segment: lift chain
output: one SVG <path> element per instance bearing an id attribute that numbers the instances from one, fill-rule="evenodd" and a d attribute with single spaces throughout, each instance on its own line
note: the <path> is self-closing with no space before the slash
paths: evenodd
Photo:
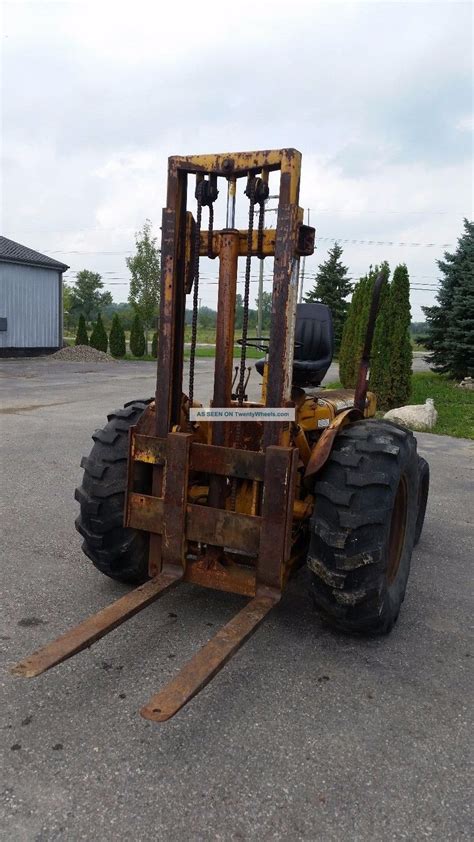
<path id="1" fill-rule="evenodd" d="M 202 206 L 209 206 L 208 252 L 208 256 L 213 258 L 212 248 L 213 228 L 213 203 L 217 198 L 218 194 L 217 183 L 217 177 L 211 175 L 208 181 L 202 177 L 196 184 L 195 197 L 197 201 L 197 207 L 195 233 L 193 274 L 194 282 L 191 339 L 188 395 L 189 393 L 189 406 L 192 407 L 194 394 L 195 353 L 196 349 L 199 300 L 199 274 L 200 242 L 202 211 Z"/>
<path id="2" fill-rule="evenodd" d="M 247 236 L 247 252 L 246 259 L 242 327 L 241 354 L 239 380 L 237 391 L 237 397 L 239 405 L 242 406 L 245 394 L 246 345 L 248 330 L 248 318 L 250 287 L 251 264 L 253 237 L 254 213 L 256 180 L 254 176 L 249 176 L 245 193 L 249 199 L 249 214 Z"/>
<path id="3" fill-rule="evenodd" d="M 214 210 L 213 205 L 211 202 L 209 205 L 209 215 L 208 236 L 208 240 L 207 255 L 209 259 L 213 259 L 217 256 L 213 252 L 213 232 L 214 214 Z"/>
<path id="4" fill-rule="evenodd" d="M 254 205 L 259 204 L 258 237 L 257 251 L 262 259 L 263 257 L 264 204 L 269 194 L 269 185 L 263 179 L 253 176 L 249 176 L 245 192 L 249 200 L 249 218 L 247 236 L 247 247 L 243 309 L 241 352 L 240 373 L 237 394 L 239 405 L 243 403 L 245 396 L 245 377 L 248 324 L 250 281 L 254 218 Z"/>
<path id="5" fill-rule="evenodd" d="M 199 303 L 199 268 L 200 246 L 200 237 L 202 213 L 202 197 L 204 181 L 199 181 L 196 187 L 195 196 L 197 201 L 194 252 L 193 281 L 193 303 L 192 316 L 191 339 L 189 371 L 189 384 L 188 389 L 189 405 L 190 409 L 193 405 L 194 389 L 195 356 L 197 336 L 198 307 Z"/>

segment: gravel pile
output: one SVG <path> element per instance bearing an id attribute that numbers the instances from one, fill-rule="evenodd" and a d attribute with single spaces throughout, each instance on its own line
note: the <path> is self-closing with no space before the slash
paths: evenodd
<path id="1" fill-rule="evenodd" d="M 114 359 L 108 354 L 91 347 L 83 345 L 62 348 L 50 356 L 51 358 L 60 361 L 83 362 L 110 362 Z"/>

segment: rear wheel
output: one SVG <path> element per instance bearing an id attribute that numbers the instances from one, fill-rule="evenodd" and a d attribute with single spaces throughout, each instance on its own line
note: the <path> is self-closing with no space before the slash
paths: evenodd
<path id="1" fill-rule="evenodd" d="M 149 539 L 147 533 L 123 527 L 123 516 L 127 478 L 128 438 L 129 428 L 137 422 L 151 400 L 135 400 L 108 416 L 108 422 L 104 428 L 96 430 L 92 437 L 95 442 L 88 457 L 83 457 L 81 465 L 84 469 L 82 484 L 75 490 L 75 497 L 80 504 L 80 512 L 75 524 L 83 539 L 82 549 L 100 572 L 114 579 L 128 583 L 141 584 L 148 579 L 148 555 Z"/>
<path id="2" fill-rule="evenodd" d="M 418 508 L 418 464 L 415 439 L 410 431 L 389 421 L 360 420 L 345 428 L 336 439 L 328 461 L 317 477 L 314 488 L 315 502 L 308 559 L 316 608 L 336 627 L 349 631 L 376 634 L 389 632 L 397 619 L 404 597 L 415 539 Z"/>
<path id="3" fill-rule="evenodd" d="M 418 461 L 419 490 L 418 493 L 418 509 L 415 534 L 415 546 L 419 541 L 422 533 L 426 511 L 429 492 L 430 475 L 429 466 L 427 462 L 424 458 L 419 456 Z"/>

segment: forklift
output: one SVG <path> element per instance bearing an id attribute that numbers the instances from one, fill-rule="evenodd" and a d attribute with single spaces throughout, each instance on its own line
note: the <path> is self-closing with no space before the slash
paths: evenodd
<path id="1" fill-rule="evenodd" d="M 167 196 L 162 219 L 161 288 L 156 390 L 154 398 L 133 401 L 109 415 L 107 424 L 93 434 L 93 450 L 82 460 L 83 480 L 75 495 L 81 510 L 75 525 L 83 538 L 83 551 L 102 574 L 136 586 L 131 591 L 16 665 L 13 674 L 35 677 L 90 645 L 182 582 L 245 596 L 248 602 L 140 711 L 146 719 L 162 722 L 173 716 L 211 680 L 280 601 L 291 576 L 304 564 L 308 567 L 311 593 L 317 611 L 338 630 L 359 634 L 386 634 L 396 622 L 405 594 L 413 549 L 420 536 L 428 497 L 429 470 L 417 453 L 415 436 L 402 426 L 376 418 L 376 397 L 368 388 L 370 353 L 383 276 L 376 279 L 356 388 L 330 390 L 320 386 L 333 357 L 333 331 L 330 309 L 319 303 L 297 304 L 299 259 L 314 252 L 315 230 L 304 223 L 299 201 L 301 153 L 288 149 L 169 158 Z M 196 395 L 195 378 L 201 256 L 218 260 L 217 318 L 213 395 Z M 273 258 L 271 327 L 268 336 L 249 336 L 249 308 L 252 261 Z M 238 364 L 234 369 L 236 298 L 239 257 L 245 261 L 242 325 Z M 260 401 L 248 400 L 248 348 L 263 352 L 255 367 L 263 382 Z M 274 230 L 263 227 L 270 177 L 279 179 L 277 221 Z M 188 382 L 184 378 L 186 295 L 193 296 Z M 214 206 L 223 185 L 226 192 L 226 217 L 223 229 L 214 230 Z M 248 205 L 248 225 L 244 230 L 235 227 L 237 195 Z M 202 229 L 203 211 L 209 227 Z"/>

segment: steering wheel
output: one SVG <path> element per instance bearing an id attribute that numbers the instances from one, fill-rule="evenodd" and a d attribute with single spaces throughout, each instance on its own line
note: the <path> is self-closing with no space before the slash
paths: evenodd
<path id="1" fill-rule="evenodd" d="M 246 341 L 245 339 L 245 345 L 259 350 L 266 354 L 269 350 L 269 337 L 247 337 Z M 238 343 L 241 347 L 244 343 L 243 338 L 237 340 L 237 345 Z"/>
<path id="2" fill-rule="evenodd" d="M 245 342 L 247 346 L 255 348 L 263 352 L 264 353 L 268 353 L 269 349 L 269 337 L 248 337 Z M 302 342 L 294 341 L 294 347 L 297 348 L 302 347 Z M 238 339 L 236 344 L 243 345 L 243 339 Z"/>

